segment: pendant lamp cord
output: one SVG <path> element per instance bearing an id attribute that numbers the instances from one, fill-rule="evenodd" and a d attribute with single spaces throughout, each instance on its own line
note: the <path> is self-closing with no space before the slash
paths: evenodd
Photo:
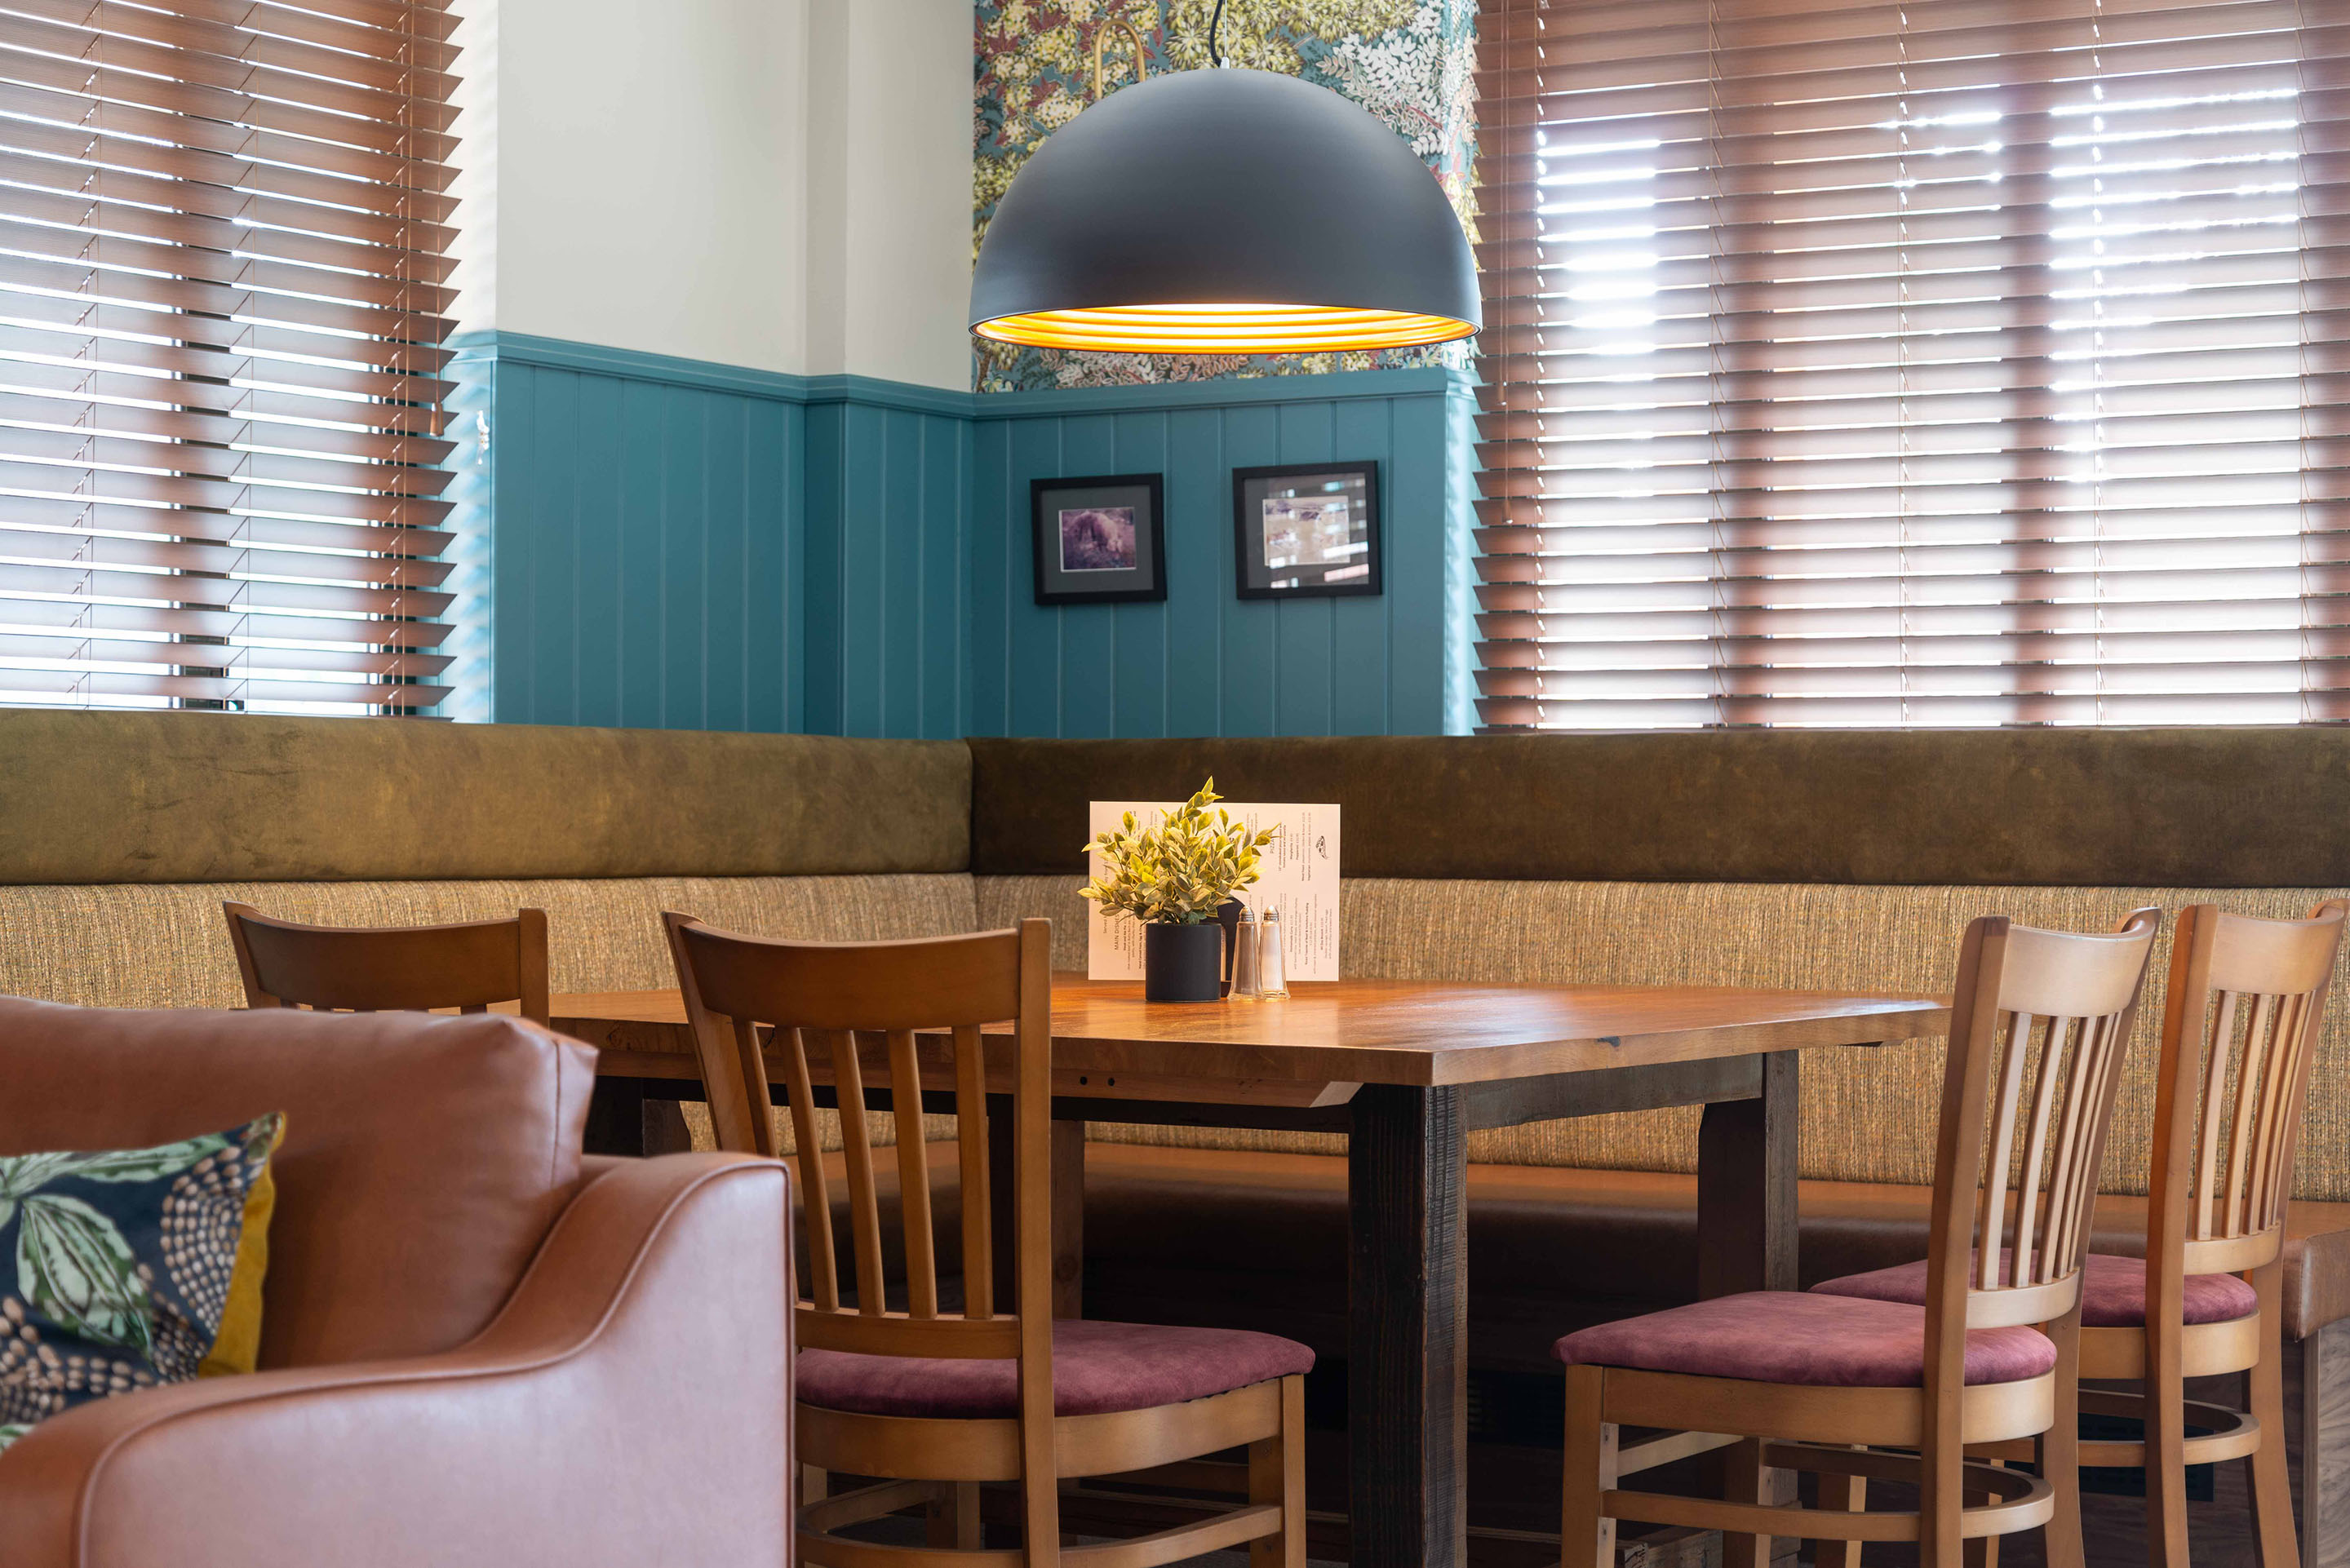
<path id="1" fill-rule="evenodd" d="M 1216 0 L 1209 29 L 1208 45 L 1212 66 L 1220 67 L 1222 64 L 1218 40 L 1218 31 L 1226 0 Z"/>

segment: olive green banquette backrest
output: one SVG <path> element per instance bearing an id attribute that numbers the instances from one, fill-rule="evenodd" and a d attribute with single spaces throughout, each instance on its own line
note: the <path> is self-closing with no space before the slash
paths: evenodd
<path id="1" fill-rule="evenodd" d="M 2130 907 L 2212 898 L 2244 910 L 2292 915 L 2350 884 L 2350 732 L 2315 728 L 2172 731 L 1780 732 L 1534 737 L 932 742 L 202 714 L 0 711 L 0 992 L 116 1005 L 233 1005 L 240 993 L 217 905 L 232 896 L 291 918 L 366 925 L 488 917 L 528 902 L 549 910 L 556 990 L 628 989 L 669 983 L 657 913 L 676 907 L 738 929 L 839 940 L 928 934 L 1053 916 L 1064 967 L 1083 966 L 1080 844 L 1087 799 L 1179 796 L 1211 774 L 1232 799 L 1336 801 L 1344 807 L 1343 957 L 1349 972 L 1539 981 L 1691 982 L 1920 992 L 1946 990 L 1960 930 L 1980 912 L 2081 929 L 2106 926 Z M 1804 1171 L 1845 1179 L 1926 1180 L 1939 1067 L 1939 1043 L 1811 1055 L 1804 1067 Z M 1474 1158 L 1684 1169 L 1694 1158 L 1694 1114 L 1660 1111 L 1475 1134 Z M 2350 1030 L 2327 1028 L 2301 1151 L 2301 1195 L 2350 1199 Z M 2125 1087 L 2109 1184 L 2138 1189 L 2154 1065 L 2149 1008 Z M 1318 1148 L 1311 1136 L 1096 1127 L 1094 1137 Z"/>

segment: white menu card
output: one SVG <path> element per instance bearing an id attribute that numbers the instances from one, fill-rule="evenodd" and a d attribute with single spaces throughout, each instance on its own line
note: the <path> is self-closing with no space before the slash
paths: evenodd
<path id="1" fill-rule="evenodd" d="M 1339 980 L 1339 922 L 1340 807 L 1336 805 L 1282 804 L 1262 805 L 1226 801 L 1218 804 L 1253 832 L 1278 824 L 1280 834 L 1260 852 L 1259 880 L 1236 896 L 1260 917 L 1269 909 L 1280 911 L 1285 978 L 1289 982 Z M 1141 923 L 1088 899 L 1088 979 L 1117 981 L 1144 978 L 1143 929 Z M 1088 839 L 1118 828 L 1129 810 L 1141 828 L 1157 825 L 1160 813 L 1180 809 L 1181 802 L 1095 802 L 1090 803 Z M 1088 852 L 1088 875 L 1098 878 L 1104 870 L 1098 852 Z"/>

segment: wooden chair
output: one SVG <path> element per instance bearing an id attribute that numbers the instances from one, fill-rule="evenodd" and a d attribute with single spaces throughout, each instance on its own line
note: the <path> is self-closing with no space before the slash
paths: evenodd
<path id="1" fill-rule="evenodd" d="M 776 1155 L 763 1038 L 785 1073 L 808 1243 L 809 1295 L 799 1303 L 795 1415 L 800 1460 L 808 1467 L 887 1480 L 801 1507 L 801 1561 L 843 1568 L 1083 1564 L 1087 1568 L 1142 1568 L 1250 1542 L 1255 1568 L 1300 1568 L 1304 1561 L 1303 1379 L 1313 1353 L 1291 1341 L 1244 1332 L 1052 1321 L 1050 921 L 1031 919 L 1015 930 L 920 941 L 823 944 L 745 938 L 673 913 L 665 918 L 718 1141 L 725 1148 Z M 1061 1545 L 1058 1481 L 1177 1463 L 1247 1445 L 1250 1501 L 1202 1521 L 1106 1544 Z M 933 1227 L 920 1114 L 922 1084 L 952 1099 L 960 1164 L 962 1311 L 944 1301 Z M 989 1177 L 990 1093 L 1011 1088 L 1016 1311 L 994 1301 Z M 896 1120 L 905 1269 L 902 1308 L 888 1301 L 871 1139 L 860 1107 L 879 1089 Z M 851 1219 L 854 1292 L 837 1279 L 829 1183 L 814 1115 L 815 1085 L 828 1078 L 837 1091 Z M 1020 1550 L 982 1548 L 976 1482 L 1017 1482 L 1026 1544 Z M 889 1546 L 844 1536 L 840 1531 L 920 1505 L 931 1511 L 928 1547 Z M 982 1025 L 1009 1022 L 1012 1033 L 983 1051 Z"/>
<path id="2" fill-rule="evenodd" d="M 224 906 L 250 1008 L 304 1007 L 322 1011 L 366 1012 L 454 1010 L 483 1013 L 494 1003 L 516 1002 L 523 1016 L 544 1026 L 550 1023 L 546 919 L 538 909 L 523 909 L 511 919 L 411 928 L 338 928 L 305 925 L 273 919 L 243 903 L 226 901 Z"/>
<path id="3" fill-rule="evenodd" d="M 2284 1221 L 2302 1106 L 2349 900 L 2323 901 L 2304 921 L 2236 916 L 2207 904 L 2182 910 L 2174 937 L 2158 1087 L 2147 1259 L 2091 1254 L 2085 1264 L 2079 1376 L 2086 1380 L 2142 1382 L 2142 1391 L 2083 1389 L 2083 1410 L 2142 1420 L 2144 1441 L 2085 1440 L 2079 1445 L 2080 1464 L 2147 1469 L 2149 1559 L 2158 1568 L 2188 1568 L 2189 1548 L 2184 1491 L 2186 1466 L 2246 1458 L 2262 1568 L 2293 1568 L 2299 1561 L 2283 1438 L 2280 1288 Z M 1916 1265 L 1825 1282 L 1815 1289 L 1922 1299 L 1919 1271 Z M 2249 1413 L 2185 1398 L 2185 1377 L 2249 1372 Z M 1993 1446 L 1979 1452 L 2018 1458 Z"/>
<path id="4" fill-rule="evenodd" d="M 1764 1292 L 1729 1296 L 1584 1330 L 1556 1346 L 1567 1372 L 1563 1538 L 1565 1564 L 1611 1565 L 1617 1520 L 1724 1530 L 1727 1568 L 1766 1564 L 1774 1534 L 1847 1543 L 1836 1558 L 1854 1564 L 1861 1541 L 1917 1541 L 1924 1568 L 1960 1568 L 1967 1542 L 2046 1526 L 2051 1568 L 2079 1568 L 2082 1559 L 2075 1468 L 2074 1395 L 2082 1275 L 2102 1146 L 2159 914 L 2147 909 L 2110 936 L 2040 931 L 1989 917 L 1970 925 L 1960 950 L 1942 1098 L 1923 1305 L 1857 1295 Z M 1714 1448 L 1730 1448 L 1728 1498 L 1676 1498 L 1620 1488 L 1626 1474 Z M 1820 1507 L 1766 1504 L 1770 1468 L 1819 1475 Z M 2038 1476 L 1967 1457 L 1968 1444 L 2030 1439 L 2042 1464 Z M 1868 1479 L 1914 1480 L 1920 1493 L 1915 1511 L 1866 1511 Z M 1664 1428 L 1666 1435 L 1624 1449 L 1617 1433 L 1621 1427 Z"/>
<path id="5" fill-rule="evenodd" d="M 2245 1458 L 2262 1568 L 2292 1568 L 2300 1562 L 2284 1443 L 2280 1298 L 2284 1225 L 2305 1091 L 2350 900 L 2322 901 L 2305 920 L 2273 920 L 2229 913 L 2211 904 L 2183 910 L 2174 938 L 2158 1084 L 2147 1260 L 2093 1257 L 2115 1280 L 2105 1303 L 2093 1299 L 2081 1342 L 2084 1378 L 2141 1381 L 2142 1391 L 2084 1392 L 2085 1410 L 2142 1418 L 2144 1442 L 2084 1442 L 2083 1464 L 2146 1469 L 2150 1561 L 2158 1568 L 2188 1568 L 2185 1466 Z M 2186 1399 L 2185 1377 L 2248 1372 L 2249 1413 Z"/>

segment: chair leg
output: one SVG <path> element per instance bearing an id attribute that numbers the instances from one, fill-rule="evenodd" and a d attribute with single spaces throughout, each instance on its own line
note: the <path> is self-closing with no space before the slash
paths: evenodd
<path id="1" fill-rule="evenodd" d="M 2043 1553 L 2048 1568 L 2085 1568 L 2079 1471 L 2079 1376 L 2080 1327 L 2076 1318 L 2043 1328 L 2058 1349 L 2054 1425 L 2037 1442 L 2040 1472 L 2054 1491 L 2054 1512 L 2043 1531 Z"/>
<path id="2" fill-rule="evenodd" d="M 1866 1511 L 1867 1479 L 1861 1475 L 1840 1477 L 1823 1472 L 1817 1477 L 1821 1508 L 1834 1507 L 1853 1514 Z M 1862 1542 L 1858 1541 L 1822 1541 L 1817 1543 L 1814 1568 L 1861 1568 Z M 1864 1446 L 1853 1445 L 1858 1451 L 1866 1451 Z"/>
<path id="3" fill-rule="evenodd" d="M 828 1473 L 823 1469 L 809 1465 L 801 1465 L 799 1501 L 804 1505 L 824 1501 L 828 1495 Z"/>
<path id="4" fill-rule="evenodd" d="M 2178 1331 L 2150 1324 L 2146 1336 L 2143 1397 L 2147 1551 L 2150 1568 L 2190 1568 L 2184 1449 L 2184 1387 Z"/>
<path id="5" fill-rule="evenodd" d="M 1603 1495 L 1617 1484 L 1617 1428 L 1602 1420 L 1605 1373 L 1601 1367 L 1572 1365 L 1565 1367 L 1565 1417 L 1561 1543 L 1563 1568 L 1614 1568 L 1616 1521 L 1603 1513 Z"/>
<path id="6" fill-rule="evenodd" d="M 1997 1536 L 1979 1536 L 1965 1541 L 1964 1554 L 1967 1568 L 1997 1568 L 2001 1542 Z M 1986 1503 L 1996 1501 L 1995 1493 L 1982 1492 L 1970 1495 L 1968 1501 L 1977 1503 Z M 1995 1468 L 2004 1468 L 2004 1461 L 1993 1459 L 1982 1461 Z"/>
<path id="7" fill-rule="evenodd" d="M 1281 1430 L 1279 1436 L 1255 1442 L 1249 1447 L 1249 1498 L 1252 1504 L 1276 1503 L 1282 1511 L 1279 1533 L 1250 1543 L 1251 1568 L 1304 1568 L 1305 1562 L 1305 1517 L 1303 1380 L 1300 1375 L 1283 1378 Z"/>
<path id="8" fill-rule="evenodd" d="M 2294 1526 L 2290 1472 L 2285 1446 L 2281 1315 L 2276 1303 L 2282 1281 L 2282 1259 L 2279 1258 L 2253 1272 L 2252 1280 L 2262 1304 L 2259 1361 L 2249 1373 L 2249 1411 L 2260 1423 L 2260 1447 L 2247 1459 L 2253 1519 L 2262 1568 L 2297 1568 L 2301 1551 Z"/>
<path id="9" fill-rule="evenodd" d="M 1724 1450 L 1726 1468 L 1726 1499 L 1732 1502 L 1759 1503 L 1767 1501 L 1768 1471 L 1762 1461 L 1762 1445 L 1757 1440 L 1748 1439 Z M 1723 1568 L 1767 1568 L 1771 1559 L 1772 1536 L 1723 1533 Z"/>
<path id="10" fill-rule="evenodd" d="M 1919 1456 L 1919 1501 L 1918 1542 L 1920 1568 L 1959 1568 L 1966 1559 L 1963 1533 L 1965 1448 L 1957 1432 L 1937 1426 L 1929 1397 L 1929 1421 Z"/>
<path id="11" fill-rule="evenodd" d="M 967 1482 L 942 1482 L 926 1510 L 926 1545 L 935 1549 L 974 1551 L 982 1546 L 979 1484 Z"/>

